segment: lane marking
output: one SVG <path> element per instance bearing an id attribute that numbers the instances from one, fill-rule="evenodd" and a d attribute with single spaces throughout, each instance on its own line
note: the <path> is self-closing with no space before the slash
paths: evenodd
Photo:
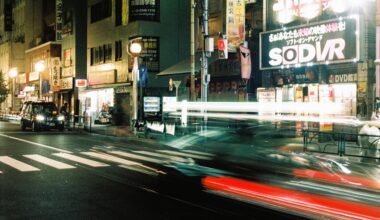
<path id="1" fill-rule="evenodd" d="M 133 151 L 133 152 L 146 155 L 151 156 L 160 157 L 168 159 L 174 161 L 176 161 L 184 163 L 188 162 L 188 160 L 184 158 L 176 156 L 165 154 L 153 152 L 143 151 Z"/>
<path id="2" fill-rule="evenodd" d="M 37 154 L 34 154 L 30 155 L 22 155 L 25 157 L 41 163 L 58 169 L 71 169 L 76 168 L 76 167 L 51 159 Z"/>
<path id="3" fill-rule="evenodd" d="M 15 140 L 22 142 L 28 143 L 34 145 L 41 147 L 50 149 L 65 153 L 72 153 L 72 152 L 58 148 L 57 148 L 50 146 L 34 142 L 19 138 L 14 137 L 7 135 L 1 134 L 0 132 L 0 136 Z"/>
<path id="4" fill-rule="evenodd" d="M 109 153 L 115 154 L 121 156 L 135 159 L 142 160 L 149 162 L 157 163 L 161 164 L 159 163 L 163 163 L 167 162 L 165 160 L 161 160 L 148 157 L 140 155 L 138 155 L 121 151 L 110 151 Z"/>
<path id="5" fill-rule="evenodd" d="M 210 153 L 203 152 L 192 150 L 182 150 L 183 152 L 192 153 L 190 154 L 195 154 L 203 156 L 208 156 L 212 157 L 214 155 Z"/>
<path id="6" fill-rule="evenodd" d="M 93 167 L 105 167 L 110 166 L 110 165 L 100 162 L 96 161 L 81 157 L 72 154 L 60 153 L 55 153 L 52 155 L 59 157 L 76 162 L 87 165 Z"/>
<path id="7" fill-rule="evenodd" d="M 81 152 L 81 154 L 84 154 L 89 156 L 92 157 L 104 160 L 129 166 L 130 165 L 140 165 L 140 163 L 135 162 L 121 158 L 107 154 L 103 153 L 89 152 Z"/>
<path id="8" fill-rule="evenodd" d="M 22 172 L 38 171 L 41 170 L 37 168 L 22 162 L 7 156 L 0 156 L 0 162 L 1 162 L 14 168 Z"/>
<path id="9" fill-rule="evenodd" d="M 180 152 L 168 150 L 157 150 L 160 152 L 174 155 L 188 157 L 200 159 L 205 159 L 207 160 L 211 158 L 204 156 L 203 156 L 187 153 Z"/>

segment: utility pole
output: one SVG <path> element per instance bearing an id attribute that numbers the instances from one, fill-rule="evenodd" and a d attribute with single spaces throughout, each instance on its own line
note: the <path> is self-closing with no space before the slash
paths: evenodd
<path id="1" fill-rule="evenodd" d="M 203 47 L 202 51 L 201 70 L 201 79 L 202 83 L 201 90 L 201 100 L 204 105 L 207 101 L 208 85 L 210 78 L 208 72 L 208 58 L 207 56 L 209 52 L 206 51 L 206 40 L 207 42 L 209 37 L 208 26 L 208 0 L 203 0 L 202 14 L 203 36 Z M 203 109 L 201 113 L 203 113 L 203 123 L 202 130 L 207 130 L 207 111 Z M 208 41 L 207 44 L 208 46 Z"/>
<path id="2" fill-rule="evenodd" d="M 207 40 L 209 36 L 208 27 L 208 0 L 203 0 L 202 16 L 203 32 L 203 47 L 202 51 L 201 70 L 201 78 L 202 82 L 201 95 L 201 101 L 205 103 L 206 101 L 207 103 L 207 96 L 209 79 L 208 70 L 208 60 L 205 47 L 206 45 L 206 40 Z"/>
<path id="3" fill-rule="evenodd" d="M 191 23 L 191 27 L 190 48 L 191 69 L 190 80 L 190 89 L 191 101 L 196 101 L 195 86 L 195 26 L 194 28 L 195 22 L 195 9 L 196 5 L 195 4 L 195 0 L 191 0 Z"/>

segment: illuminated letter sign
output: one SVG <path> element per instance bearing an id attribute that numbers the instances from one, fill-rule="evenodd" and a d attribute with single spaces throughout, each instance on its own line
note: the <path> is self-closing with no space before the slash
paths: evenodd
<path id="1" fill-rule="evenodd" d="M 321 63 L 348 62 L 354 59 L 358 60 L 359 56 L 359 52 L 357 48 L 358 44 L 358 39 L 356 35 L 358 24 L 358 20 L 353 18 L 332 20 L 312 25 L 295 27 L 284 30 L 279 30 L 261 33 L 260 36 L 260 51 L 261 57 L 260 68 L 265 69 L 289 67 L 295 67 L 305 65 L 312 63 L 316 64 Z"/>

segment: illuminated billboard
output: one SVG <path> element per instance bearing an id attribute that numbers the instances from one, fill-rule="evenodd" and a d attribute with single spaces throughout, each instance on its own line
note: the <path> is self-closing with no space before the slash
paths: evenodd
<path id="1" fill-rule="evenodd" d="M 358 16 L 353 16 L 349 18 L 344 18 L 326 21 L 309 25 L 298 26 L 286 29 L 277 30 L 260 33 L 260 69 L 292 68 L 293 67 L 310 66 L 323 63 L 325 64 L 358 61 L 359 57 L 359 39 L 357 34 L 359 29 Z"/>

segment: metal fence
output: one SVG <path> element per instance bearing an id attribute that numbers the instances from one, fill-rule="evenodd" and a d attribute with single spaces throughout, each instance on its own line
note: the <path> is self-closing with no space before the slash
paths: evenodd
<path id="1" fill-rule="evenodd" d="M 303 132 L 303 139 L 304 151 L 331 154 L 335 154 L 341 156 L 349 156 L 369 158 L 380 159 L 380 136 L 363 134 L 344 133 L 330 132 L 325 132 L 305 130 Z"/>

